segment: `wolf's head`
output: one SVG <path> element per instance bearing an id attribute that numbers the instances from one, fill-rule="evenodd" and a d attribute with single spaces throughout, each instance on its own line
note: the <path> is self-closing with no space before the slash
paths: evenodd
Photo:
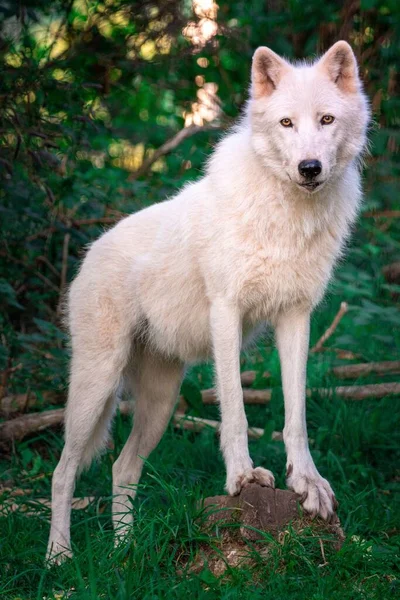
<path id="1" fill-rule="evenodd" d="M 252 143 L 255 151 L 275 176 L 296 186 L 308 193 L 319 191 L 327 181 L 341 173 L 348 163 L 360 155 L 366 144 L 366 131 L 369 119 L 369 109 L 358 74 L 356 59 L 350 46 L 345 41 L 339 41 L 330 48 L 322 58 L 312 64 L 292 65 L 266 47 L 257 48 L 253 58 L 251 96 L 249 109 L 252 131 Z"/>

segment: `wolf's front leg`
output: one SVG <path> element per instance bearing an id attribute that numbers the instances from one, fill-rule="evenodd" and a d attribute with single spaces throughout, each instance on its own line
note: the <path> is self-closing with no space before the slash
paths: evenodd
<path id="1" fill-rule="evenodd" d="M 238 309 L 232 304 L 224 300 L 217 300 L 211 307 L 210 319 L 216 369 L 218 394 L 221 410 L 221 445 L 227 472 L 226 489 L 230 495 L 238 494 L 247 483 L 256 482 L 264 486 L 274 487 L 274 476 L 270 471 L 260 467 L 254 469 L 248 448 L 247 421 L 244 409 L 240 375 L 241 320 Z"/>
<path id="2" fill-rule="evenodd" d="M 303 506 L 306 511 L 314 515 L 319 514 L 325 519 L 329 519 L 336 507 L 336 500 L 329 482 L 320 475 L 315 466 L 309 450 L 307 433 L 305 404 L 306 370 L 308 353 L 310 313 L 304 310 L 281 315 L 278 319 L 276 325 L 276 338 L 280 357 L 281 365 L 285 410 L 285 424 L 283 433 L 287 456 L 287 486 L 299 494 L 303 495 Z"/>

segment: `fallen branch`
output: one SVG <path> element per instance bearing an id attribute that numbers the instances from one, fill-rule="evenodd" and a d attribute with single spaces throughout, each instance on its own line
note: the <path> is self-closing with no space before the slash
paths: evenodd
<path id="1" fill-rule="evenodd" d="M 181 413 L 176 413 L 173 418 L 174 426 L 180 429 L 184 429 L 196 432 L 198 432 L 208 427 L 214 430 L 217 434 L 220 429 L 220 423 L 219 421 L 185 415 Z M 254 427 L 252 428 L 248 428 L 248 439 L 255 440 L 260 439 L 264 434 L 264 429 Z M 272 441 L 280 441 L 283 439 L 282 432 L 274 431 L 271 436 Z"/>
<path id="2" fill-rule="evenodd" d="M 362 400 L 372 398 L 380 399 L 390 395 L 395 395 L 400 394 L 400 383 L 396 382 L 387 382 L 389 383 L 372 384 L 361 386 L 341 386 L 330 389 L 318 389 L 315 391 L 321 395 L 333 396 L 333 395 L 347 399 L 358 400 Z M 312 394 L 314 390 L 307 390 L 308 395 Z"/>
<path id="3" fill-rule="evenodd" d="M 4 442 L 14 440 L 20 440 L 30 434 L 39 432 L 53 426 L 61 425 L 64 420 L 65 409 L 57 409 L 38 413 L 27 414 L 0 424 L 0 440 Z M 220 422 L 202 418 L 187 416 L 178 411 L 173 418 L 173 422 L 175 426 L 181 429 L 187 429 L 195 431 L 199 431 L 207 426 L 217 430 L 219 429 Z M 128 401 L 122 401 L 119 406 L 120 413 L 124 415 L 131 414 L 132 410 L 132 404 Z M 250 439 L 258 439 L 263 435 L 264 430 L 259 428 L 249 428 L 248 433 Z M 272 434 L 272 440 L 282 439 L 282 435 L 279 431 Z"/>
<path id="4" fill-rule="evenodd" d="M 64 393 L 56 391 L 45 390 L 37 393 L 30 391 L 20 394 L 5 396 L 0 400 L 0 416 L 8 418 L 17 413 L 25 412 L 30 409 L 34 409 L 38 410 L 43 405 L 57 405 L 65 402 L 65 397 Z"/>
<path id="5" fill-rule="evenodd" d="M 39 432 L 51 427 L 62 425 L 64 420 L 65 408 L 49 410 L 41 412 L 31 413 L 0 423 L 0 441 L 4 442 L 14 440 L 20 440 L 33 433 Z M 132 404 L 128 401 L 122 401 L 119 406 L 120 412 L 124 415 L 131 414 L 132 410 Z"/>
<path id="6" fill-rule="evenodd" d="M 320 350 L 327 351 L 329 350 L 335 353 L 337 358 L 341 360 L 356 360 L 361 358 L 361 354 L 354 353 L 348 350 L 337 348 L 323 348 Z"/>
<path id="7" fill-rule="evenodd" d="M 331 372 L 340 379 L 355 379 L 373 374 L 379 375 L 392 374 L 400 374 L 400 361 L 386 361 L 382 362 L 376 362 L 356 364 L 334 367 Z"/>
<path id="8" fill-rule="evenodd" d="M 245 388 L 243 391 L 243 399 L 246 404 L 264 404 L 270 401 L 272 397 L 272 389 L 263 389 L 261 390 Z M 215 388 L 211 388 L 202 391 L 201 394 L 203 403 L 207 405 L 209 404 L 213 404 L 217 402 L 217 394 Z"/>
<path id="9" fill-rule="evenodd" d="M 253 370 L 249 370 L 247 371 L 243 371 L 241 374 L 241 383 L 243 387 L 248 387 L 252 385 L 256 380 L 258 375 L 257 371 Z M 269 379 L 271 376 L 270 372 L 265 371 L 262 375 L 261 374 L 262 379 Z"/>
<path id="10" fill-rule="evenodd" d="M 20 440 L 30 434 L 39 432 L 51 427 L 62 424 L 64 419 L 64 408 L 28 414 L 0 423 L 0 441 L 4 442 L 14 440 Z"/>
<path id="11" fill-rule="evenodd" d="M 335 396 L 348 399 L 359 400 L 370 398 L 375 398 L 379 399 L 389 395 L 400 394 L 400 383 L 396 382 L 388 382 L 377 384 L 369 384 L 361 386 L 340 386 L 332 388 L 309 388 L 305 391 L 308 397 L 314 394 L 318 394 L 322 396 Z M 272 389 L 254 390 L 245 388 L 243 391 L 243 399 L 245 404 L 266 404 L 271 400 L 273 391 Z M 202 391 L 203 404 L 217 404 L 217 394 L 215 388 Z"/>
<path id="12" fill-rule="evenodd" d="M 336 315 L 331 324 L 315 345 L 311 348 L 310 353 L 313 353 L 321 351 L 326 340 L 333 334 L 336 329 L 342 318 L 346 313 L 348 309 L 348 305 L 346 302 L 342 302 L 339 310 Z"/>
<path id="13" fill-rule="evenodd" d="M 0 504 L 0 513 L 2 516 L 6 516 L 11 513 L 19 511 L 23 512 L 25 516 L 43 516 L 43 508 L 50 509 L 51 507 L 51 499 L 40 498 L 29 500 L 24 503 L 19 503 L 15 502 L 14 497 L 9 497 Z M 75 510 L 80 510 L 84 509 L 97 500 L 95 497 L 77 497 L 72 499 L 71 507 Z"/>
<path id="14" fill-rule="evenodd" d="M 157 149 L 144 161 L 139 169 L 131 174 L 128 178 L 129 181 L 133 181 L 140 177 L 162 156 L 167 154 L 177 147 L 181 143 L 186 139 L 198 133 L 209 131 L 216 131 L 222 128 L 215 125 L 200 126 L 196 125 L 191 125 L 188 127 L 184 128 L 169 140 L 163 144 Z"/>
<path id="15" fill-rule="evenodd" d="M 39 403 L 43 401 L 49 404 L 56 404 L 61 403 L 64 399 L 63 394 L 46 390 L 40 393 L 20 394 L 12 396 L 6 396 L 0 400 L 0 414 L 5 417 L 9 417 L 16 413 L 34 408 Z M 333 368 L 329 371 L 340 379 L 356 379 L 370 375 L 400 374 L 400 361 L 385 361 L 338 366 Z M 270 390 L 248 390 L 244 389 L 243 392 L 246 403 L 251 404 L 264 404 L 270 397 Z M 249 370 L 241 373 L 241 381 L 243 387 L 250 386 L 256 381 L 257 376 L 257 371 Z M 202 391 L 202 396 L 204 404 L 213 404 L 216 400 L 216 394 L 214 389 L 210 389 Z M 178 408 L 179 412 L 184 412 L 184 407 L 188 406 L 182 395 L 179 400 L 180 403 Z M 264 379 L 270 377 L 270 372 L 265 372 L 261 375 Z M 122 403 L 122 411 L 126 410 L 130 411 L 130 404 L 125 410 Z M 21 365 L 17 365 L 13 370 L 19 369 Z"/>
<path id="16" fill-rule="evenodd" d="M 63 408 L 28 414 L 0 423 L 0 441 L 7 442 L 13 440 L 20 440 L 30 434 L 42 431 L 50 427 L 63 424 L 65 410 Z M 307 396 L 317 393 L 321 395 L 330 397 L 335 396 L 355 400 L 361 400 L 371 398 L 379 399 L 391 395 L 400 394 L 400 383 L 396 382 L 380 383 L 361 386 L 341 386 L 334 388 L 307 389 Z M 249 404 L 265 404 L 271 399 L 272 390 L 249 390 L 244 390 L 244 403 Z M 193 417 L 184 417 L 182 413 L 178 413 L 183 420 L 188 420 L 189 425 L 178 425 L 181 427 L 196 430 L 197 424 L 200 423 L 200 429 L 208 426 L 218 428 L 219 422 Z M 206 404 L 211 404 L 217 401 L 215 390 L 211 389 L 203 392 Z M 121 414 L 131 414 L 132 408 L 130 401 L 122 401 L 119 406 Z M 249 428 L 249 439 L 256 439 L 261 436 L 261 429 Z"/>
<path id="17" fill-rule="evenodd" d="M 389 210 L 375 211 L 371 210 L 373 211 L 367 211 L 362 214 L 362 217 L 373 218 L 400 218 L 400 210 Z"/>
<path id="18" fill-rule="evenodd" d="M 363 363 L 348 365 L 338 366 L 331 369 L 330 372 L 340 379 L 355 379 L 373 374 L 379 375 L 392 374 L 400 374 L 400 361 L 384 361 L 380 362 Z M 253 370 L 249 370 L 241 373 L 241 383 L 244 388 L 253 385 L 257 378 L 257 371 Z M 269 372 L 264 372 L 261 377 L 266 379 L 271 376 Z"/>

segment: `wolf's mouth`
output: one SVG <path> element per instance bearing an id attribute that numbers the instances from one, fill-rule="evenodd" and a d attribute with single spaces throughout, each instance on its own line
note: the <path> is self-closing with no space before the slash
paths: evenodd
<path id="1" fill-rule="evenodd" d="M 310 181 L 299 184 L 301 183 L 297 184 L 304 189 L 306 189 L 310 191 L 313 191 L 317 189 L 323 182 Z"/>

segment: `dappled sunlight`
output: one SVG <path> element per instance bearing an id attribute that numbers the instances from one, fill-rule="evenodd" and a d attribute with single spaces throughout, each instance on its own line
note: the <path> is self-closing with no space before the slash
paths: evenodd
<path id="1" fill-rule="evenodd" d="M 183 34 L 190 40 L 193 45 L 200 49 L 216 35 L 218 31 L 218 26 L 216 21 L 218 10 L 218 4 L 212 0 L 193 0 L 193 10 L 198 19 L 197 21 L 190 21 L 183 30 Z"/>
<path id="2" fill-rule="evenodd" d="M 207 83 L 202 83 L 200 88 L 197 92 L 198 101 L 191 104 L 191 112 L 184 112 L 185 124 L 185 128 L 193 124 L 202 126 L 206 122 L 212 122 L 218 117 L 221 111 L 220 105 L 220 101 L 217 95 L 218 85 L 212 81 Z"/>
<path id="3" fill-rule="evenodd" d="M 193 11 L 199 19 L 197 22 L 191 22 L 184 28 L 183 33 L 191 42 L 195 46 L 198 51 L 218 33 L 218 26 L 216 22 L 218 10 L 218 4 L 212 0 L 193 0 Z M 218 85 L 213 82 L 206 82 L 203 76 L 197 76 L 196 83 L 200 88 L 197 92 L 197 101 L 191 104 L 191 111 L 184 111 L 185 128 L 193 124 L 201 126 L 206 122 L 210 122 L 215 120 L 221 112 L 220 101 L 217 95 Z M 201 67 L 206 68 L 209 64 L 208 59 L 201 57 L 196 61 Z"/>

